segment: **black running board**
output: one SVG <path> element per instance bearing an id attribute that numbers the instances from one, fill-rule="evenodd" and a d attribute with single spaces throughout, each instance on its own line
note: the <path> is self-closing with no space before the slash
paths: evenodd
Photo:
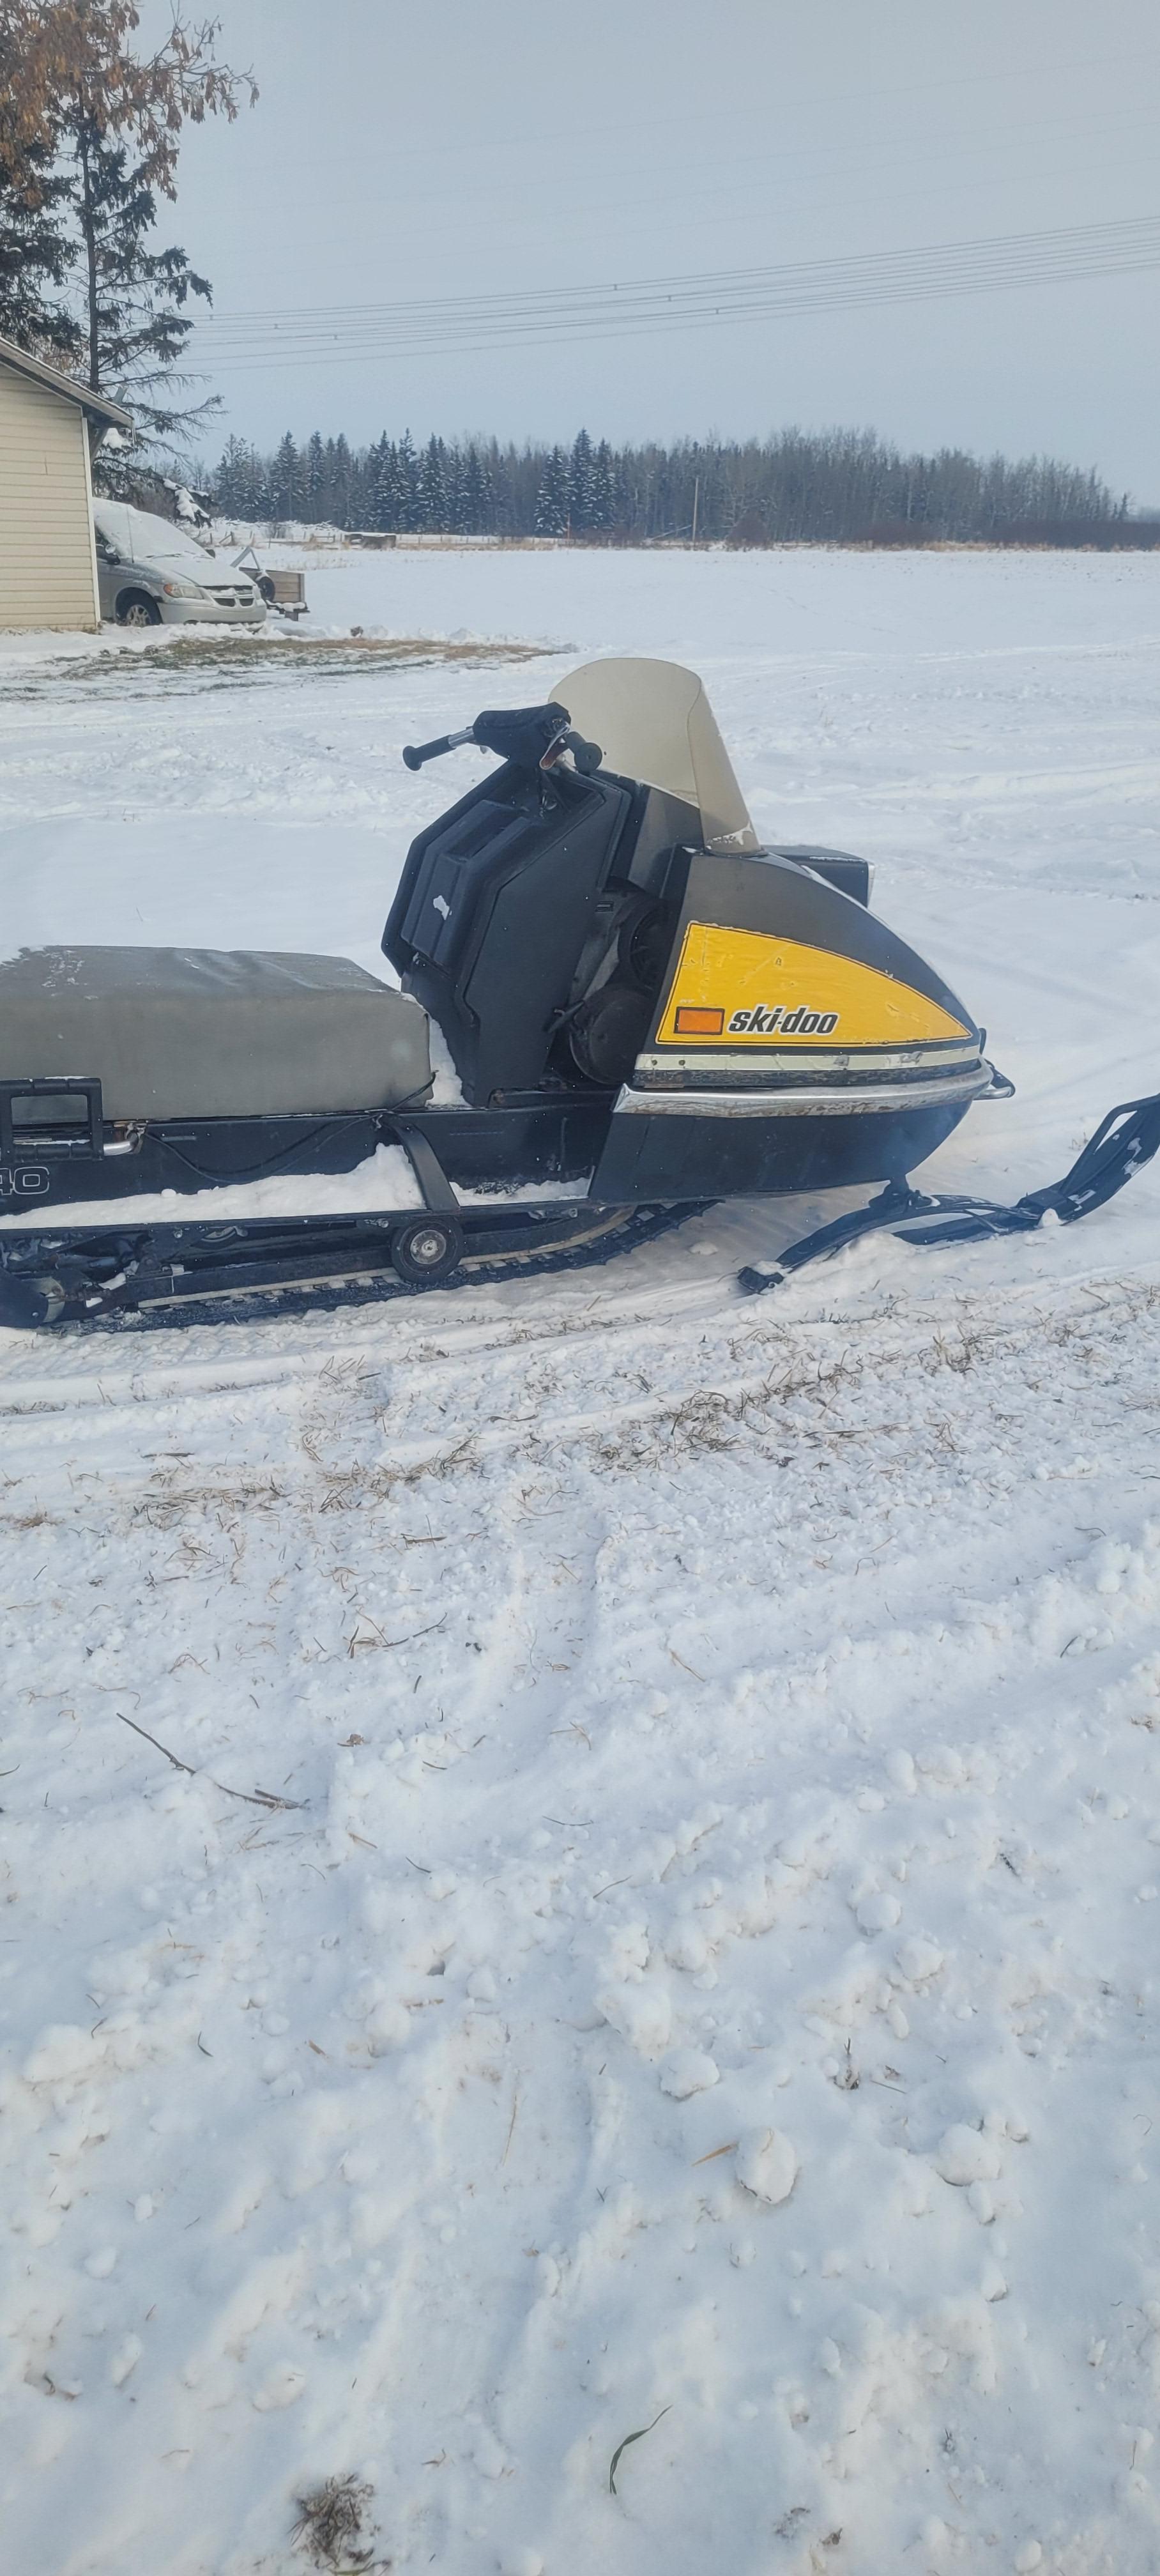
<path id="1" fill-rule="evenodd" d="M 1112 1199 L 1160 1150 L 1160 1093 L 1110 1110 L 1065 1177 L 1007 1207 L 979 1197 L 924 1193 L 907 1183 L 894 1183 L 862 1209 L 843 1216 L 787 1247 L 769 1267 L 749 1267 L 739 1272 L 739 1285 L 748 1294 L 763 1293 L 812 1261 L 831 1257 L 869 1234 L 888 1230 L 912 1245 L 927 1247 L 1035 1231 L 1050 1212 L 1063 1224 L 1075 1223 Z"/>

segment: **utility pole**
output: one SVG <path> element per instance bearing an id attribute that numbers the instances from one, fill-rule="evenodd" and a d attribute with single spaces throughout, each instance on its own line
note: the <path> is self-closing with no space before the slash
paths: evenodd
<path id="1" fill-rule="evenodd" d="M 698 513 L 699 497 L 699 485 L 700 479 L 699 474 L 695 477 L 694 487 L 692 521 L 692 543 L 695 547 L 697 540 Z"/>

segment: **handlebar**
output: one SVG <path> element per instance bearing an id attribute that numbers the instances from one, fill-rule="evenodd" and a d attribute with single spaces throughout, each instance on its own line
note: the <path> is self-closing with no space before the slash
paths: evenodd
<path id="1" fill-rule="evenodd" d="M 405 746 L 402 755 L 404 763 L 410 771 L 417 771 L 429 760 L 440 757 L 454 749 L 475 740 L 474 727 L 469 727 L 456 733 L 446 735 L 419 746 Z"/>
<path id="2" fill-rule="evenodd" d="M 469 727 L 417 746 L 404 746 L 402 757 L 409 770 L 418 771 L 425 763 L 469 742 L 493 752 L 500 758 L 528 771 L 551 768 L 565 750 L 571 753 L 577 769 L 588 775 L 600 767 L 602 751 L 571 730 L 569 711 L 554 701 L 544 706 L 522 710 L 494 710 L 482 712 Z"/>

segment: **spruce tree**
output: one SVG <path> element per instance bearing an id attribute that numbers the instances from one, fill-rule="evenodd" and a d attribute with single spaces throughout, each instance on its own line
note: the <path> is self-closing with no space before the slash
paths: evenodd
<path id="1" fill-rule="evenodd" d="M 412 523 L 413 516 L 411 483 L 399 445 L 384 436 L 382 444 L 378 507 L 375 524 L 384 530 L 397 534 L 406 531 Z"/>
<path id="2" fill-rule="evenodd" d="M 227 440 L 220 462 L 212 478 L 212 489 L 217 507 L 226 514 L 241 514 L 246 510 L 250 470 L 249 453 L 244 441 L 232 434 Z"/>
<path id="3" fill-rule="evenodd" d="M 292 434 L 288 431 L 284 436 L 276 453 L 270 484 L 271 509 L 274 516 L 280 519 L 293 519 L 299 514 L 300 460 Z"/>
<path id="4" fill-rule="evenodd" d="M 616 518 L 612 452 L 608 441 L 602 439 L 596 449 L 592 459 L 590 482 L 590 503 L 589 526 L 593 532 L 604 533 L 611 529 Z"/>
<path id="5" fill-rule="evenodd" d="M 337 525 L 344 529 L 352 525 L 351 508 L 353 471 L 351 452 L 345 436 L 340 434 L 334 445 L 333 482 L 333 516 Z"/>
<path id="6" fill-rule="evenodd" d="M 467 451 L 463 479 L 463 524 L 465 533 L 481 535 L 489 531 L 491 495 L 489 478 L 478 450 L 474 444 Z"/>
<path id="7" fill-rule="evenodd" d="M 391 524 L 389 513 L 391 504 L 391 446 L 384 431 L 379 441 L 369 449 L 367 460 L 368 498 L 367 525 L 375 531 L 388 529 Z"/>
<path id="8" fill-rule="evenodd" d="M 305 515 L 312 522 L 317 521 L 321 512 L 321 500 L 324 476 L 324 451 L 320 433 L 316 430 L 311 436 L 306 450 L 304 475 L 305 495 Z"/>
<path id="9" fill-rule="evenodd" d="M 69 179 L 59 168 L 49 147 L 19 149 L 6 135 L 4 103 L 0 97 L 0 333 L 34 355 L 67 368 L 76 360 L 82 343 L 79 327 L 62 294 L 67 282 L 72 256 L 67 223 Z"/>
<path id="10" fill-rule="evenodd" d="M 446 502 L 446 526 L 449 533 L 461 535 L 469 532 L 467 509 L 466 466 L 462 450 L 457 442 L 452 442 L 445 448 L 444 471 Z"/>
<path id="11" fill-rule="evenodd" d="M 248 515 L 253 519 L 267 519 L 270 515 L 271 486 L 274 460 L 264 459 L 251 446 L 248 500 Z"/>
<path id="12" fill-rule="evenodd" d="M 413 532 L 418 525 L 419 485 L 419 466 L 409 429 L 405 429 L 397 451 L 398 496 L 397 503 L 398 514 L 396 524 L 400 533 Z"/>
<path id="13" fill-rule="evenodd" d="M 447 498 L 444 448 L 442 441 L 433 436 L 424 452 L 419 477 L 417 526 L 421 531 L 433 533 L 445 531 L 447 524 Z"/>
<path id="14" fill-rule="evenodd" d="M 190 407 L 171 397 L 189 382 L 178 366 L 194 320 L 183 310 L 192 295 L 210 302 L 212 290 L 179 247 L 151 253 L 144 245 L 156 222 L 156 201 L 139 165 L 133 166 L 124 147 L 104 140 L 92 119 L 82 119 L 76 137 L 84 259 L 86 373 L 93 390 L 112 390 L 132 406 L 136 428 L 135 453 L 174 454 L 183 448 L 191 425 L 221 408 L 220 397 Z M 103 481 L 132 470 L 123 450 L 101 456 Z"/>
<path id="15" fill-rule="evenodd" d="M 567 532 L 569 521 L 569 472 L 567 459 L 560 447 L 554 447 L 544 462 L 535 509 L 535 533 L 548 537 L 561 537 Z"/>
<path id="16" fill-rule="evenodd" d="M 590 438 L 586 430 L 580 429 L 573 446 L 568 475 L 568 518 L 570 531 L 573 535 L 586 533 L 592 526 L 592 512 L 594 499 L 593 456 Z"/>

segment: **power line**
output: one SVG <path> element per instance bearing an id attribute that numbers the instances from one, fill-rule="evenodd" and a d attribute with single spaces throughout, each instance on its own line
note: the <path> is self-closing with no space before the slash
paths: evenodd
<path id="1" fill-rule="evenodd" d="M 294 307 L 253 315 L 238 313 L 198 325 L 191 355 L 216 369 L 349 361 L 511 346 L 522 343 L 642 335 L 856 309 L 886 303 L 933 300 L 1083 279 L 1137 273 L 1160 267 L 1160 217 L 1149 217 L 763 267 L 604 282 L 562 290 L 554 287 L 457 297 L 417 298 L 372 305 Z"/>
<path id="2" fill-rule="evenodd" d="M 624 297 L 640 294 L 691 292 L 715 293 L 737 286 L 776 284 L 905 263 L 1061 249 L 1143 235 L 1160 236 L 1160 216 L 1145 216 L 1023 234 L 999 235 L 871 253 L 843 254 L 819 260 L 701 272 L 663 272 L 640 279 L 603 281 L 570 288 L 544 287 L 440 298 L 427 296 L 368 304 L 257 308 L 217 318 L 203 329 L 250 326 L 258 322 L 339 321 L 346 317 L 392 318 L 413 313 L 451 315 L 499 305 L 517 307 L 541 305 L 553 299 Z"/>

